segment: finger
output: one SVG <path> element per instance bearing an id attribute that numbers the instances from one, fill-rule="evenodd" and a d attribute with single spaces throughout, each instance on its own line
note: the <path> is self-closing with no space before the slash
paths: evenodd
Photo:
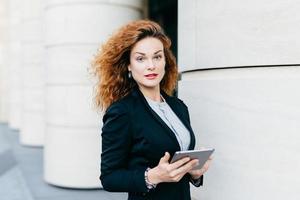
<path id="1" fill-rule="evenodd" d="M 204 165 L 205 166 L 208 168 L 210 166 L 211 162 L 211 160 L 207 160 Z"/>
<path id="2" fill-rule="evenodd" d="M 198 161 L 199 160 L 195 159 L 193 160 L 192 160 L 180 167 L 176 169 L 172 172 L 171 171 L 171 175 L 172 177 L 182 174 L 184 174 L 191 170 L 197 165 L 198 165 Z"/>
<path id="3" fill-rule="evenodd" d="M 160 159 L 160 164 L 162 162 L 163 163 L 167 163 L 165 162 L 169 163 L 170 155 L 168 152 L 165 152 L 164 156 Z"/>
<path id="4" fill-rule="evenodd" d="M 176 176 L 172 179 L 174 181 L 172 182 L 176 182 L 180 181 L 185 174 L 186 173 L 181 173 L 183 174 L 180 174 Z"/>
<path id="5" fill-rule="evenodd" d="M 201 169 L 191 170 L 190 172 L 195 175 L 202 175 L 208 170 L 206 168 L 202 167 Z"/>
<path id="6" fill-rule="evenodd" d="M 205 173 L 209 168 L 210 164 L 210 161 L 206 162 L 202 168 Z"/>
<path id="7" fill-rule="evenodd" d="M 178 160 L 175 162 L 171 164 L 170 165 L 170 170 L 173 170 L 178 168 L 191 160 L 190 159 L 189 157 L 184 157 L 186 158 L 183 158 L 179 160 Z"/>
<path id="8" fill-rule="evenodd" d="M 199 176 L 203 175 L 203 173 L 201 169 L 195 169 L 197 170 L 193 170 L 189 171 L 190 174 L 194 176 Z"/>
<path id="9" fill-rule="evenodd" d="M 198 159 L 193 159 L 195 160 L 191 160 L 190 162 L 183 166 L 183 171 L 187 172 L 191 170 L 198 165 L 199 165 L 199 163 Z"/>

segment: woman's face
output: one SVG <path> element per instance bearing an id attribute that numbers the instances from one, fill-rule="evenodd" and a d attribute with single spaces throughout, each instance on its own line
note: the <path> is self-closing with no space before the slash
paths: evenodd
<path id="1" fill-rule="evenodd" d="M 165 72 L 165 64 L 166 64 L 164 52 L 164 48 L 162 43 L 159 39 L 152 37 L 148 37 L 141 40 L 134 45 L 130 53 L 130 65 L 128 66 L 128 70 L 131 71 L 133 79 L 134 79 L 142 90 L 144 89 L 146 90 L 159 89 L 159 84 L 164 76 Z"/>

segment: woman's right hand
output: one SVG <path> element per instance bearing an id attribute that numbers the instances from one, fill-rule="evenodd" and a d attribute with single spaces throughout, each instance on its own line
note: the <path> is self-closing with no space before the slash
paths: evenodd
<path id="1" fill-rule="evenodd" d="M 148 173 L 148 181 L 153 184 L 157 184 L 163 182 L 176 182 L 180 181 L 183 176 L 192 169 L 198 164 L 198 160 L 194 159 L 192 161 L 189 157 L 183 158 L 171 164 L 169 163 L 170 155 L 167 151 L 165 154 L 160 160 L 159 164 L 155 167 L 149 170 Z"/>

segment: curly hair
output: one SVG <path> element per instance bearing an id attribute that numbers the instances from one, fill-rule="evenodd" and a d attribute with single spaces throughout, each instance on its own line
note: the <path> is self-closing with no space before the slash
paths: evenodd
<path id="1" fill-rule="evenodd" d="M 155 22 L 148 20 L 138 20 L 129 23 L 118 30 L 109 38 L 107 42 L 103 44 L 101 49 L 99 49 L 92 62 L 91 68 L 97 80 L 95 87 L 95 92 L 94 101 L 96 106 L 105 111 L 112 103 L 127 95 L 137 84 L 134 80 L 128 78 L 128 66 L 130 63 L 130 51 L 137 42 L 147 37 L 153 37 L 159 39 L 162 43 L 164 47 L 164 52 L 166 60 L 165 70 L 165 74 L 160 84 L 160 88 L 169 95 L 171 95 L 176 86 L 177 77 L 178 75 L 176 60 L 170 49 L 171 41 L 164 33 L 161 27 Z"/>

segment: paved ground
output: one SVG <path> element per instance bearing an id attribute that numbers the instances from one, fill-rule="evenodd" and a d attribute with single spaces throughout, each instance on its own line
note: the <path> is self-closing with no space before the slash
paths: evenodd
<path id="1" fill-rule="evenodd" d="M 0 199 L 3 200 L 127 200 L 127 194 L 123 193 L 110 193 L 100 189 L 90 190 L 66 189 L 52 186 L 43 181 L 43 148 L 24 147 L 19 144 L 19 135 L 18 131 L 10 129 L 6 124 L 0 123 Z"/>

